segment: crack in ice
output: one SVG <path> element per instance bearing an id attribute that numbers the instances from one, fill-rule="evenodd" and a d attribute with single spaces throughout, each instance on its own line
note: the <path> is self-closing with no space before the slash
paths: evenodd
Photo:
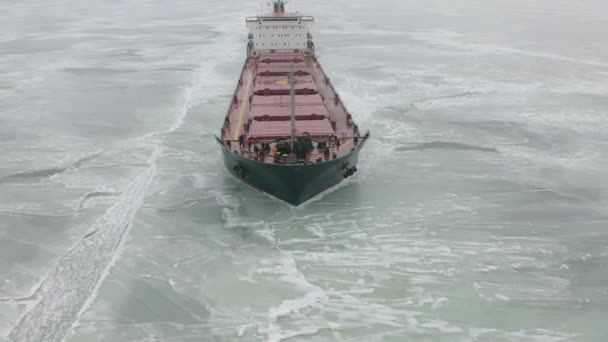
<path id="1" fill-rule="evenodd" d="M 92 304 L 101 285 L 122 252 L 135 216 L 144 201 L 147 192 L 156 174 L 156 161 L 161 157 L 163 139 L 155 138 L 172 132 L 181 127 L 194 101 L 195 88 L 200 88 L 205 75 L 203 70 L 198 70 L 203 73 L 194 85 L 185 89 L 184 102 L 177 112 L 175 120 L 167 130 L 148 134 L 135 140 L 152 143 L 154 150 L 147 161 L 148 168 L 133 180 L 126 191 L 118 195 L 118 200 L 96 222 L 93 227 L 78 240 L 58 261 L 51 272 L 43 278 L 30 295 L 19 298 L 5 298 L 0 301 L 10 303 L 31 303 L 27 311 L 23 314 L 7 336 L 9 341 L 61 341 L 78 323 L 80 315 Z M 108 193 L 94 192 L 86 195 L 83 201 L 95 196 L 111 195 Z M 208 64 L 207 73 L 212 70 L 214 64 Z"/>

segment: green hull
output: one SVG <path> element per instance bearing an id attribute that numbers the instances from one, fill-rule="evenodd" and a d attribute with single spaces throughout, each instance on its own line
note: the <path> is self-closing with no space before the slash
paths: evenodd
<path id="1" fill-rule="evenodd" d="M 224 162 L 227 170 L 235 177 L 248 185 L 293 205 L 298 205 L 303 203 L 324 191 L 336 185 L 355 172 L 358 159 L 358 155 L 363 143 L 349 153 L 337 159 L 318 163 L 298 164 L 273 164 L 252 160 L 230 150 L 218 139 L 217 141 L 221 148 Z"/>

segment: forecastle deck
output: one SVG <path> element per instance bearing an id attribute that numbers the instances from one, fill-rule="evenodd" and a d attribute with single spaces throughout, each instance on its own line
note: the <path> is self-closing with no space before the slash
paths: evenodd
<path id="1" fill-rule="evenodd" d="M 363 138 L 322 68 L 315 58 L 297 50 L 271 52 L 262 50 L 254 57 L 248 57 L 242 71 L 221 132 L 221 140 L 233 151 L 244 156 L 264 162 L 273 163 L 277 162 L 275 153 L 259 148 L 255 149 L 256 144 L 267 144 L 272 151 L 277 140 L 291 140 L 290 94 L 289 73 L 293 70 L 296 79 L 295 92 L 295 124 L 297 137 L 307 134 L 313 139 L 314 149 L 307 154 L 304 161 L 309 162 L 323 160 L 334 159 L 346 154 L 359 144 Z M 326 148 L 321 146 L 326 146 L 331 150 L 327 153 Z"/>

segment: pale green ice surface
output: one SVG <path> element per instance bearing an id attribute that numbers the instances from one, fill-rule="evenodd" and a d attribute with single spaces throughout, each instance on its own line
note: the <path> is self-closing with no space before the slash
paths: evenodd
<path id="1" fill-rule="evenodd" d="M 225 172 L 214 137 L 223 119 L 245 57 L 246 31 L 243 18 L 260 10 L 257 1 L 52 1 L 3 1 L 0 18 L 0 340 L 21 341 L 593 341 L 608 341 L 608 192 L 608 7 L 605 1 L 412 1 L 300 1 L 287 5 L 316 16 L 315 39 L 319 59 L 359 126 L 373 135 L 360 156 L 359 172 L 334 190 L 297 209 L 243 186 Z"/>

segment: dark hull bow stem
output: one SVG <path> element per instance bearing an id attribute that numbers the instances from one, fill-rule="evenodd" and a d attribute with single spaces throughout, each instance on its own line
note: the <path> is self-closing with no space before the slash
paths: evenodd
<path id="1" fill-rule="evenodd" d="M 334 186 L 355 173 L 360 149 L 356 149 L 338 159 L 320 163 L 274 165 L 250 159 L 227 149 L 221 140 L 217 140 L 222 148 L 223 161 L 227 169 L 233 176 L 254 188 L 293 205 L 299 205 L 314 197 L 320 193 Z"/>
<path id="2" fill-rule="evenodd" d="M 295 13 L 285 13 L 284 1 L 278 0 L 274 2 L 274 13 L 245 19 L 250 30 L 247 48 L 247 58 L 218 138 L 226 168 L 234 177 L 255 188 L 291 204 L 298 205 L 336 185 L 356 172 L 359 152 L 369 137 L 369 132 L 361 136 L 359 129 L 346 109 L 315 56 L 314 45 L 309 29 L 315 19 Z"/>

